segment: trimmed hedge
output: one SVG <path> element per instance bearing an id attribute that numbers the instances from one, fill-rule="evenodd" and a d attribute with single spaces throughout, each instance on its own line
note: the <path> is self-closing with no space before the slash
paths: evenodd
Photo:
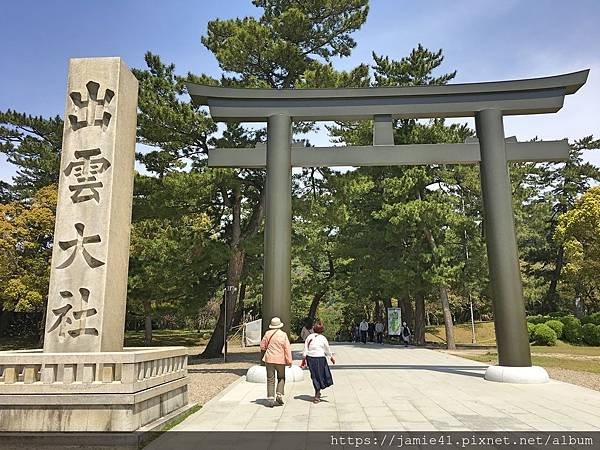
<path id="1" fill-rule="evenodd" d="M 556 334 L 558 339 L 562 339 L 564 326 L 563 323 L 559 320 L 554 319 L 546 322 L 544 324 L 548 326 L 554 330 Z"/>
<path id="2" fill-rule="evenodd" d="M 534 339 L 536 344 L 541 345 L 553 346 L 556 345 L 557 335 L 555 331 L 546 324 L 539 324 L 535 326 L 534 333 Z"/>
<path id="3" fill-rule="evenodd" d="M 581 322 L 576 317 L 572 315 L 561 317 L 560 320 L 563 324 L 563 333 L 562 331 L 563 340 L 573 344 L 581 343 L 581 335 L 582 331 Z"/>
<path id="4" fill-rule="evenodd" d="M 600 325 L 600 312 L 597 312 L 583 317 L 581 320 L 582 325 L 590 323 L 596 325 Z"/>
<path id="5" fill-rule="evenodd" d="M 587 323 L 582 326 L 582 330 L 581 333 L 583 342 L 591 346 L 600 346 L 600 325 L 596 325 L 592 323 Z"/>
<path id="6" fill-rule="evenodd" d="M 551 320 L 551 317 L 549 316 L 535 315 L 537 316 L 531 316 L 527 318 L 527 321 L 535 325 L 540 324 L 542 324 L 549 320 Z"/>

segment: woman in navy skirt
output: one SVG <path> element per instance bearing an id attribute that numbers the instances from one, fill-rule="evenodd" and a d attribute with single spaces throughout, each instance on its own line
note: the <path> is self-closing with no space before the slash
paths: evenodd
<path id="1" fill-rule="evenodd" d="M 315 331 L 306 338 L 303 355 L 306 359 L 306 365 L 308 366 L 315 391 L 313 403 L 320 403 L 321 391 L 322 390 L 334 384 L 327 360 L 327 356 L 330 357 L 332 364 L 335 364 L 335 359 L 330 349 L 328 341 L 326 337 L 322 335 L 324 329 L 322 323 L 317 323 L 312 330 Z"/>

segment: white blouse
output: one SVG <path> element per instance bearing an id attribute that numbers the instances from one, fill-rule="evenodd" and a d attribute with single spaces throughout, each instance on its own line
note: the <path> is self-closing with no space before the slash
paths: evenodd
<path id="1" fill-rule="evenodd" d="M 309 356 L 312 357 L 317 357 L 332 356 L 333 354 L 330 349 L 328 341 L 326 337 L 320 334 L 316 333 L 312 333 L 306 338 L 303 353 L 303 357 Z"/>

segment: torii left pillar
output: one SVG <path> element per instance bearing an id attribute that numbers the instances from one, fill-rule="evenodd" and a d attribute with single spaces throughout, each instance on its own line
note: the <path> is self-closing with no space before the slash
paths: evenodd
<path id="1" fill-rule="evenodd" d="M 279 317 L 284 324 L 284 330 L 289 333 L 290 319 L 291 283 L 291 233 L 292 211 L 291 172 L 291 117 L 283 114 L 268 116 L 267 135 L 266 215 L 264 239 L 264 265 L 262 321 L 263 332 L 268 328 L 271 318 Z"/>

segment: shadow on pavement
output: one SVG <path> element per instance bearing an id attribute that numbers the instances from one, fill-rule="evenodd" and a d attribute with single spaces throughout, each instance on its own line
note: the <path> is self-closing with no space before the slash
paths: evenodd
<path id="1" fill-rule="evenodd" d="M 369 364 L 344 365 L 341 364 L 337 365 L 330 365 L 330 370 L 379 370 L 383 369 L 390 370 L 425 370 L 462 375 L 480 378 L 484 378 L 484 373 L 473 373 L 472 370 L 483 371 L 488 367 L 483 365 L 473 366 L 467 366 L 415 365 L 403 365 Z"/>

